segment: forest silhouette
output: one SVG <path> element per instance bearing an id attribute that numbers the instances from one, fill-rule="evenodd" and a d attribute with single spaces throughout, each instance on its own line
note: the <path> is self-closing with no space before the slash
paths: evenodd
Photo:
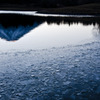
<path id="1" fill-rule="evenodd" d="M 71 6 L 80 5 L 90 3 L 95 3 L 100 2 L 100 0 L 0 0 L 0 5 L 5 4 L 24 4 L 22 5 L 26 4 L 29 5 L 30 4 L 34 6 L 36 6 L 39 7 L 37 6 L 42 7 L 58 7 Z"/>

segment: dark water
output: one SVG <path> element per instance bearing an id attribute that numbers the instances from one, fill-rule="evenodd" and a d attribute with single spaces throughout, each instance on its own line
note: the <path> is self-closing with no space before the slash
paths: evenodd
<path id="1" fill-rule="evenodd" d="M 46 17 L 32 16 L 28 16 L 12 14 L 2 14 L 0 17 L 0 38 L 1 36 L 0 43 L 0 100 L 99 100 L 100 98 L 100 17 L 92 18 L 72 18 Z"/>

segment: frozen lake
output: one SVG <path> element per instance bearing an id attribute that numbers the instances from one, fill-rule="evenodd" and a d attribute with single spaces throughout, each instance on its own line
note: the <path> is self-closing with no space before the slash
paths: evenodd
<path id="1" fill-rule="evenodd" d="M 12 14 L 1 14 L 0 17 L 0 100 L 99 100 L 100 98 L 100 18 L 62 18 L 54 17 L 56 18 L 50 17 L 28 16 Z"/>

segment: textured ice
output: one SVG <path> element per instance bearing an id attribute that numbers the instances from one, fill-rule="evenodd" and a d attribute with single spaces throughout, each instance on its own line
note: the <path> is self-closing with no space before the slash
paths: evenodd
<path id="1" fill-rule="evenodd" d="M 100 98 L 100 42 L 92 42 L 94 43 L 83 44 L 85 45 L 71 46 L 64 47 L 38 50 L 18 51 L 8 51 L 0 52 L 0 100 L 99 100 Z"/>

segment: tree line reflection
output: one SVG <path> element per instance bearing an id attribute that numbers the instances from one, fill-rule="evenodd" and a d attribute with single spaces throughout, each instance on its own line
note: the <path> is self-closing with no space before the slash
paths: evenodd
<path id="1" fill-rule="evenodd" d="M 87 25 L 94 25 L 94 29 L 95 31 L 93 32 L 98 32 L 96 33 L 100 34 L 100 18 L 98 17 L 83 18 L 67 17 L 68 18 L 60 17 L 47 17 L 31 16 L 22 15 L 12 14 L 1 14 L 0 17 L 0 36 L 1 38 L 6 40 L 8 41 L 12 41 L 17 40 L 24 36 L 26 34 L 40 25 L 45 22 L 47 22 L 48 25 L 57 24 L 55 25 L 66 24 L 70 26 L 71 25 L 80 23 L 86 26 Z"/>

